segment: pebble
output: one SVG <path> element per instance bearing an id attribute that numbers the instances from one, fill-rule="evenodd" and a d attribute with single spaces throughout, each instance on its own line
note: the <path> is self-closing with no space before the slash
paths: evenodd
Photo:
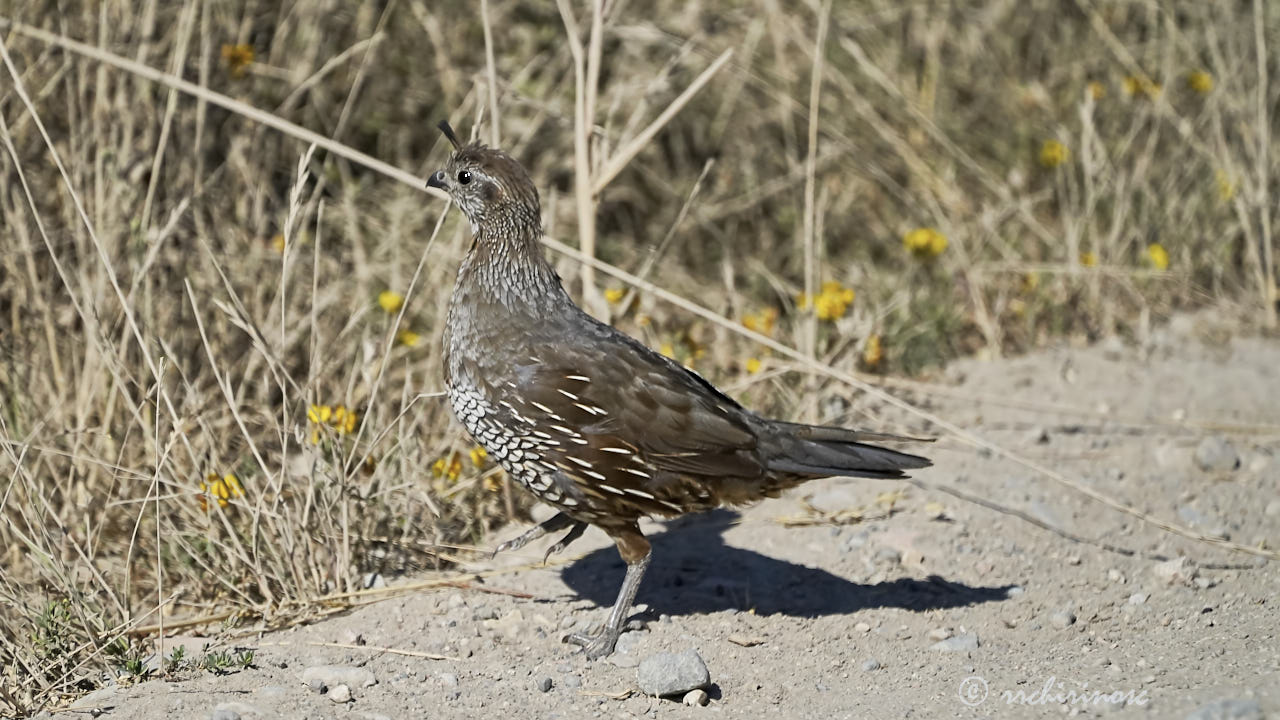
<path id="1" fill-rule="evenodd" d="M 1186 716 L 1186 720 L 1265 720 L 1260 704 L 1255 700 L 1227 699 L 1219 699 L 1205 705 Z"/>
<path id="2" fill-rule="evenodd" d="M 943 628 L 938 628 L 930 631 L 927 635 L 928 638 L 935 641 L 943 641 L 953 636 L 950 630 Z"/>
<path id="3" fill-rule="evenodd" d="M 706 706 L 709 702 L 709 696 L 703 689 L 696 689 L 685 694 L 682 701 L 685 706 Z"/>
<path id="4" fill-rule="evenodd" d="M 1149 596 L 1144 593 L 1134 593 L 1129 597 L 1128 602 L 1131 605 L 1140 605 L 1145 604 Z"/>
<path id="5" fill-rule="evenodd" d="M 474 609 L 472 616 L 473 620 L 493 620 L 498 618 L 497 610 L 489 606 L 481 606 Z"/>
<path id="6" fill-rule="evenodd" d="M 709 672 L 703 660 L 695 650 L 689 649 L 679 653 L 660 652 L 646 657 L 639 665 L 637 672 L 637 681 L 640 688 L 646 695 L 659 696 L 681 695 L 695 689 L 704 687 L 710 683 Z"/>
<path id="7" fill-rule="evenodd" d="M 581 678 L 576 675 L 566 675 L 561 681 L 565 688 L 576 689 L 580 687 L 582 683 Z"/>
<path id="8" fill-rule="evenodd" d="M 535 688 L 541 692 L 546 693 L 550 691 L 553 685 L 553 681 L 551 677 L 547 676 L 542 676 L 535 681 Z"/>
<path id="9" fill-rule="evenodd" d="M 1064 629 L 1074 624 L 1077 620 L 1076 616 L 1072 611 L 1063 609 L 1053 613 L 1049 618 L 1049 623 L 1054 627 L 1058 629 Z"/>
<path id="10" fill-rule="evenodd" d="M 344 684 L 340 684 L 330 688 L 326 696 L 335 703 L 342 704 L 352 701 L 353 697 L 350 687 Z"/>
<path id="11" fill-rule="evenodd" d="M 1221 436 L 1208 436 L 1203 439 L 1197 447 L 1194 454 L 1195 463 L 1202 470 L 1208 472 L 1223 472 L 1237 469 L 1240 465 L 1240 459 L 1234 447 Z"/>
<path id="12" fill-rule="evenodd" d="M 840 543 L 839 548 L 840 552 L 848 553 L 865 546 L 870 538 L 869 534 L 867 530 L 862 530 L 844 537 Z"/>
<path id="13" fill-rule="evenodd" d="M 629 653 L 636 648 L 637 645 L 645 639 L 645 632 L 624 632 L 619 638 L 615 647 L 615 652 L 624 654 Z"/>
<path id="14" fill-rule="evenodd" d="M 318 692 L 323 692 L 326 688 L 331 691 L 341 685 L 347 686 L 349 692 L 351 688 L 366 688 L 374 685 L 378 682 L 372 671 L 360 667 L 340 665 L 324 665 L 309 667 L 302 672 L 302 682 Z"/>
<path id="15" fill-rule="evenodd" d="M 237 712 L 233 710 L 219 707 L 220 708 L 215 708 L 211 715 L 211 720 L 241 720 L 241 715 Z"/>
<path id="16" fill-rule="evenodd" d="M 1019 585 L 1015 585 L 1010 587 L 1006 590 L 1006 597 L 1011 598 L 1017 597 L 1025 594 L 1025 588 Z"/>
<path id="17" fill-rule="evenodd" d="M 980 644 L 977 633 L 965 633 L 937 642 L 930 647 L 932 649 L 944 652 L 964 652 L 976 650 Z"/>
<path id="18" fill-rule="evenodd" d="M 872 658 L 865 661 L 862 665 L 863 672 L 871 672 L 879 669 L 882 667 L 878 660 Z"/>
<path id="19" fill-rule="evenodd" d="M 1280 516 L 1280 500 L 1272 500 L 1266 505 L 1264 513 L 1268 516 L 1275 517 Z"/>
<path id="20" fill-rule="evenodd" d="M 456 688 L 459 684 L 459 679 L 456 674 L 447 672 L 442 672 L 437 674 L 437 677 L 444 686 L 448 688 Z"/>
<path id="21" fill-rule="evenodd" d="M 864 622 L 859 622 L 855 624 L 853 629 L 857 632 L 864 634 L 870 632 L 871 627 L 868 623 Z"/>
<path id="22" fill-rule="evenodd" d="M 1166 585 L 1189 584 L 1194 578 L 1196 574 L 1195 568 L 1189 565 L 1185 557 L 1178 558 L 1156 564 L 1152 570 L 1157 579 Z"/>
<path id="23" fill-rule="evenodd" d="M 883 563 L 896 564 L 901 561 L 901 553 L 895 549 L 886 547 L 877 551 L 874 556 L 875 563 Z"/>

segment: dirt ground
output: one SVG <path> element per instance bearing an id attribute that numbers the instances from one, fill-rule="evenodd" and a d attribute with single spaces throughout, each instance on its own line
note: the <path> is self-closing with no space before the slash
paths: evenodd
<path id="1" fill-rule="evenodd" d="M 535 564 L 550 539 L 468 570 L 528 567 L 471 581 L 487 591 L 448 588 L 418 591 L 281 633 L 235 638 L 228 646 L 255 650 L 254 668 L 220 676 L 199 672 L 96 692 L 75 705 L 111 718 L 211 717 L 215 718 L 608 717 L 1018 718 L 1065 715 L 1161 718 L 1280 718 L 1280 565 L 1178 538 L 1088 500 L 1025 469 L 950 440 L 929 449 L 937 465 L 918 477 L 1016 508 L 1059 528 L 1137 551 L 1132 557 L 1072 541 L 1009 515 L 895 482 L 821 480 L 754 507 L 647 525 L 656 554 L 629 631 L 612 658 L 589 663 L 561 636 L 602 621 L 622 576 L 622 564 L 604 535 L 594 529 L 546 568 Z M 1140 509 L 1251 546 L 1280 547 L 1280 341 L 1237 336 L 1220 313 L 1180 317 L 1135 342 L 1113 339 L 1088 348 L 1062 347 L 1011 360 L 962 362 L 945 373 L 951 393 L 926 398 L 931 411 Z M 645 696 L 637 690 L 637 663 L 654 652 L 690 648 L 704 658 L 711 680 L 707 707 Z M 342 703 L 301 680 L 305 670 L 327 665 L 329 691 L 342 679 L 355 697 Z M 886 428 L 920 432 L 919 421 L 853 400 L 853 410 L 874 410 Z M 490 540 L 494 544 L 522 530 L 509 527 Z M 1044 412 L 1047 406 L 1077 408 L 1080 412 Z M 789 526 L 785 518 L 818 520 Z"/>

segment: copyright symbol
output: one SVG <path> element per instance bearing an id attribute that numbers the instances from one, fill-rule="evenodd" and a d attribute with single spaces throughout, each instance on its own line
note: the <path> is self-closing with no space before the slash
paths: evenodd
<path id="1" fill-rule="evenodd" d="M 958 692 L 961 702 L 968 706 L 974 707 L 983 703 L 987 697 L 989 689 L 988 684 L 983 677 L 974 675 L 965 679 L 959 684 Z"/>

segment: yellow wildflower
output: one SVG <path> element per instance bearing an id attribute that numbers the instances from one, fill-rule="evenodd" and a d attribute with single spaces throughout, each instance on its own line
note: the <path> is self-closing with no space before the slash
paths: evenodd
<path id="1" fill-rule="evenodd" d="M 873 334 L 868 337 L 864 348 L 862 357 L 864 365 L 869 369 L 873 370 L 878 368 L 881 362 L 883 355 L 881 340 L 879 334 Z"/>
<path id="2" fill-rule="evenodd" d="M 1126 76 L 1122 82 L 1123 89 L 1126 95 L 1133 97 L 1145 96 L 1148 98 L 1153 99 L 1161 94 L 1163 88 L 1161 84 L 1156 82 L 1145 76 Z"/>
<path id="3" fill-rule="evenodd" d="M 397 341 L 408 347 L 416 347 L 419 343 L 421 339 L 420 334 L 408 329 L 402 329 L 397 334 Z"/>
<path id="4" fill-rule="evenodd" d="M 1054 169 L 1066 163 L 1070 156 L 1070 150 L 1062 143 L 1054 139 L 1050 139 L 1043 142 L 1039 152 L 1039 161 L 1042 166 L 1049 169 Z"/>
<path id="5" fill-rule="evenodd" d="M 208 510 L 208 499 L 215 499 L 219 507 L 225 508 L 231 498 L 244 496 L 243 486 L 235 475 L 229 473 L 224 475 L 220 478 L 216 473 L 209 473 L 199 485 L 201 494 L 199 500 L 202 510 Z"/>
<path id="6" fill-rule="evenodd" d="M 1106 96 L 1106 87 L 1100 82 L 1096 81 L 1092 81 L 1087 84 L 1087 90 L 1094 101 L 1100 100 Z"/>
<path id="7" fill-rule="evenodd" d="M 342 405 L 338 405 L 333 409 L 332 427 L 340 434 L 349 434 L 354 432 L 358 419 L 358 413 L 354 410 L 349 410 Z"/>
<path id="8" fill-rule="evenodd" d="M 663 342 L 659 349 L 660 354 L 669 358 L 674 359 L 675 357 L 675 350 L 673 344 L 669 342 Z"/>
<path id="9" fill-rule="evenodd" d="M 1080 264 L 1086 267 L 1095 267 L 1098 263 L 1098 255 L 1091 251 L 1080 252 L 1079 259 Z"/>
<path id="10" fill-rule="evenodd" d="M 404 297 L 400 293 L 390 290 L 384 290 L 379 295 L 377 299 L 378 304 L 386 313 L 391 314 L 397 313 L 403 307 L 404 301 Z"/>
<path id="11" fill-rule="evenodd" d="M 307 414 L 308 419 L 311 423 L 318 424 L 322 424 L 327 423 L 332 415 L 332 408 L 327 405 L 313 405 L 309 406 Z"/>
<path id="12" fill-rule="evenodd" d="M 945 235 L 933 228 L 917 228 L 905 234 L 903 238 L 903 246 L 914 255 L 922 259 L 930 259 L 938 256 L 948 248 L 948 241 Z"/>
<path id="13" fill-rule="evenodd" d="M 748 374 L 758 374 L 762 368 L 762 362 L 757 358 L 748 358 L 745 363 L 745 369 Z"/>
<path id="14" fill-rule="evenodd" d="M 227 65 L 229 74 L 234 78 L 243 78 L 248 68 L 253 62 L 255 58 L 255 52 L 250 44 L 224 44 L 221 48 L 222 59 Z"/>
<path id="15" fill-rule="evenodd" d="M 1220 202 L 1224 204 L 1231 201 L 1234 197 L 1236 192 L 1236 185 L 1229 174 L 1225 171 L 1220 169 L 1215 172 L 1215 181 L 1218 193 L 1218 198 Z"/>
<path id="16" fill-rule="evenodd" d="M 607 288 L 604 292 L 604 296 L 607 302 L 611 304 L 616 304 L 622 301 L 626 294 L 625 290 L 621 288 Z"/>
<path id="17" fill-rule="evenodd" d="M 487 452 L 483 447 L 477 446 L 468 451 L 472 463 L 477 467 L 481 467 L 487 457 Z"/>
<path id="18" fill-rule="evenodd" d="M 1147 256 L 1149 261 L 1154 268 L 1162 271 L 1167 269 L 1169 264 L 1169 258 L 1168 253 L 1164 247 L 1158 243 L 1152 243 L 1147 248 Z"/>
<path id="19" fill-rule="evenodd" d="M 432 464 L 432 474 L 438 478 L 444 476 L 448 468 L 448 464 L 445 458 L 439 458 Z"/>
<path id="20" fill-rule="evenodd" d="M 487 492 L 498 492 L 502 486 L 502 477 L 496 473 L 485 477 L 483 483 L 484 487 Z"/>
<path id="21" fill-rule="evenodd" d="M 855 297 L 854 289 L 842 287 L 838 282 L 829 281 L 822 284 L 822 291 L 814 300 L 814 310 L 817 317 L 823 320 L 834 320 L 843 316 Z"/>
<path id="22" fill-rule="evenodd" d="M 277 233 L 271 240 L 273 247 L 277 253 L 283 253 L 286 246 L 285 238 L 283 234 Z"/>
<path id="23" fill-rule="evenodd" d="M 457 479 L 461 473 L 462 467 L 461 460 L 456 456 L 449 462 L 447 473 L 446 473 L 449 480 L 453 481 Z"/>
<path id="24" fill-rule="evenodd" d="M 1029 271 L 1023 275 L 1022 282 L 1022 292 L 1029 293 L 1033 292 L 1038 288 L 1040 281 L 1040 274 L 1035 271 Z"/>
<path id="25" fill-rule="evenodd" d="M 332 406 L 324 405 L 310 405 L 307 412 L 309 422 L 316 425 L 328 425 L 335 429 L 339 434 L 349 434 L 353 432 L 358 421 L 358 413 L 354 410 L 349 410 L 343 405 Z M 319 436 L 318 430 L 312 430 L 312 443 L 318 442 Z"/>
<path id="26" fill-rule="evenodd" d="M 1195 70 L 1188 74 L 1186 81 L 1189 88 L 1195 92 L 1204 95 L 1210 93 L 1214 87 L 1214 80 L 1212 75 L 1206 71 L 1202 70 Z"/>
<path id="27" fill-rule="evenodd" d="M 775 325 L 778 315 L 778 311 L 772 307 L 765 307 L 758 312 L 745 315 L 742 319 L 742 325 L 749 330 L 766 335 L 771 335 Z"/>

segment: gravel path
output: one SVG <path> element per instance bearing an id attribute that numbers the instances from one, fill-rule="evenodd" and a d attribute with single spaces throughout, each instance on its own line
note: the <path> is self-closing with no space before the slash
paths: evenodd
<path id="1" fill-rule="evenodd" d="M 75 704 L 107 718 L 155 718 L 672 717 L 944 718 L 1086 716 L 1173 718 L 1280 718 L 1280 567 L 1173 537 L 1089 501 L 1017 466 L 945 441 L 931 453 L 938 464 L 919 477 L 1017 508 L 1049 524 L 1142 553 L 1134 558 L 1064 539 L 1021 520 L 939 494 L 885 481 L 819 481 L 758 506 L 647 525 L 656 553 L 628 633 L 608 660 L 589 663 L 559 638 L 602 622 L 624 568 L 605 536 L 594 529 L 568 551 L 577 561 L 495 575 L 474 583 L 491 591 L 433 589 L 381 602 L 309 626 L 231 640 L 227 648 L 254 650 L 254 668 L 223 675 L 198 673 L 99 691 Z M 930 398 L 932 411 L 1147 512 L 1246 544 L 1280 548 L 1280 434 L 1242 434 L 1203 423 L 1280 425 L 1280 342 L 1253 338 L 1223 339 L 1215 315 L 1179 318 L 1137 346 L 1111 340 L 1090 348 L 1062 348 L 997 362 L 966 361 L 948 370 L 955 396 Z M 541 559 L 546 540 L 473 570 L 519 566 Z M 1048 414 L 1009 407 L 1018 403 L 1072 406 L 1089 414 Z M 875 410 L 884 421 L 919 430 L 908 418 Z M 207 640 L 170 638 L 196 654 Z M 820 522 L 788 526 L 780 518 Z M 520 532 L 509 527 L 493 543 Z M 1000 400 L 976 404 L 963 396 Z"/>

